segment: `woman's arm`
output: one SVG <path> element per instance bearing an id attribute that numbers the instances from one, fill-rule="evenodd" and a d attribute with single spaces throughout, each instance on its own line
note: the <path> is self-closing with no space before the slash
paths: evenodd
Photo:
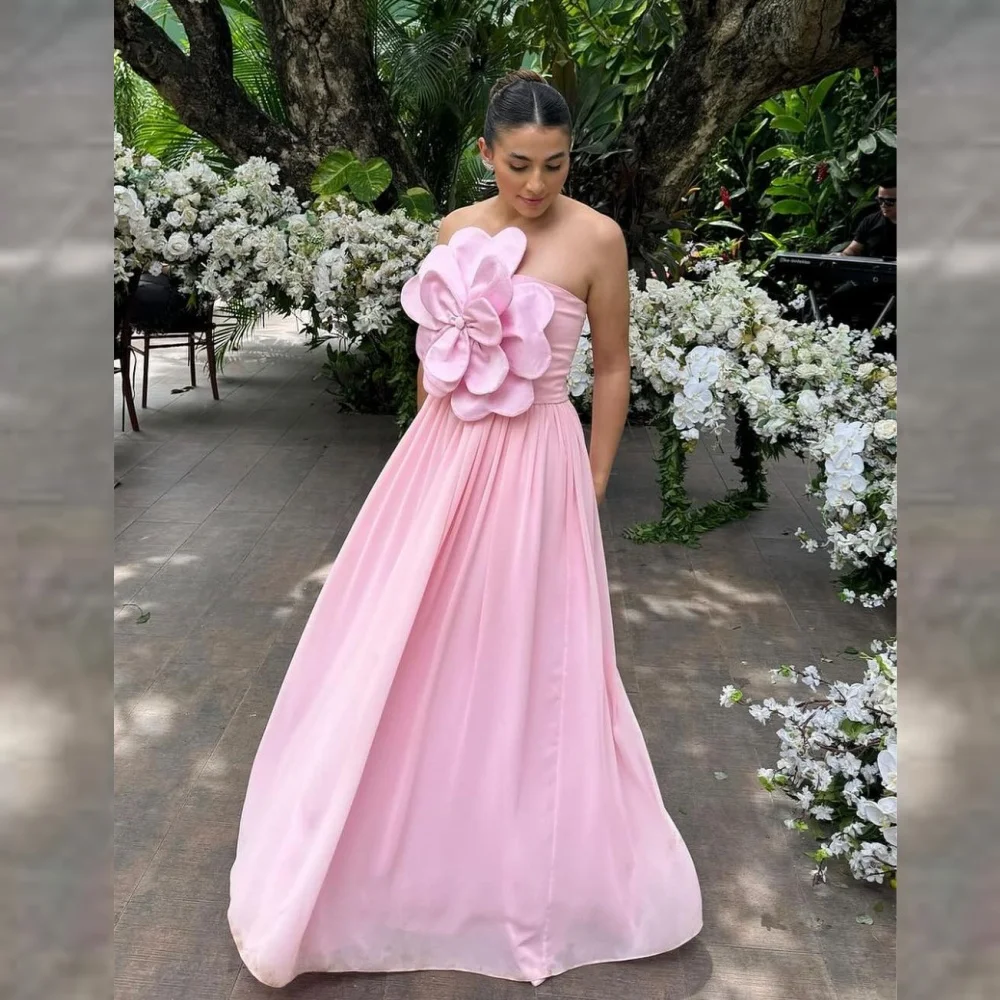
<path id="1" fill-rule="evenodd" d="M 598 239 L 597 258 L 602 263 L 590 288 L 587 302 L 593 349 L 594 379 L 590 457 L 591 472 L 598 501 L 602 503 L 629 409 L 631 370 L 629 350 L 629 303 L 628 260 L 624 237 L 619 227 L 609 220 Z"/>

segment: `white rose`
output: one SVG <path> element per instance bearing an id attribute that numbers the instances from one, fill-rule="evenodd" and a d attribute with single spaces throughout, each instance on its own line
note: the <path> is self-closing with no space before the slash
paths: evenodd
<path id="1" fill-rule="evenodd" d="M 168 257 L 175 260 L 183 260 L 188 258 L 191 253 L 191 249 L 188 235 L 183 232 L 174 232 L 165 243 L 165 251 Z"/>
<path id="2" fill-rule="evenodd" d="M 769 375 L 763 374 L 746 382 L 746 389 L 748 393 L 752 398 L 761 402 L 769 402 L 781 396 L 780 390 L 776 390 L 772 387 Z"/>
<path id="3" fill-rule="evenodd" d="M 821 406 L 819 398 L 815 391 L 811 389 L 807 389 L 800 393 L 797 402 L 797 408 L 800 414 L 804 416 L 814 416 L 820 412 Z"/>
<path id="4" fill-rule="evenodd" d="M 182 217 L 180 213 L 176 211 L 172 211 L 166 216 L 166 221 L 172 228 L 179 228 L 182 224 Z"/>
<path id="5" fill-rule="evenodd" d="M 881 385 L 888 394 L 894 394 L 897 390 L 897 377 L 893 375 L 890 375 L 881 380 Z"/>
<path id="6" fill-rule="evenodd" d="M 897 421 L 892 419 L 887 419 L 876 422 L 873 429 L 875 438 L 883 441 L 887 441 L 895 439 L 897 434 Z"/>

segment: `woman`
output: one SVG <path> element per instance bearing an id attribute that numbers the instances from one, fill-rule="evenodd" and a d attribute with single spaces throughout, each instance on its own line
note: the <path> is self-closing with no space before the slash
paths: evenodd
<path id="1" fill-rule="evenodd" d="M 598 514 L 627 413 L 629 390 L 627 263 L 622 233 L 612 221 L 561 194 L 570 161 L 570 115 L 562 96 L 533 73 L 519 70 L 494 87 L 479 150 L 496 177 L 499 196 L 448 215 L 437 244 L 402 292 L 403 309 L 418 323 L 419 413 L 376 482 L 324 585 L 283 683 L 252 770 L 231 880 L 230 924 L 243 960 L 259 981 L 279 987 L 304 971 L 394 971 L 452 969 L 535 983 L 574 966 L 653 955 L 679 946 L 701 930 L 701 894 L 691 858 L 663 805 L 643 739 L 616 668 L 610 603 Z M 592 331 L 595 371 L 592 439 L 588 458 L 580 422 L 566 394 L 566 377 L 586 317 Z"/>

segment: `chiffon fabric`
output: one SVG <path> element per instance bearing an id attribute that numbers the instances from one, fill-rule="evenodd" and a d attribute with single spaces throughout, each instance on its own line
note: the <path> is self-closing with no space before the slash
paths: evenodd
<path id="1" fill-rule="evenodd" d="M 325 582 L 284 679 L 252 768 L 231 876 L 230 927 L 244 963 L 261 983 L 282 987 L 302 972 L 460 970 L 534 983 L 576 966 L 652 955 L 681 946 L 702 928 L 701 895 L 691 856 L 663 804 L 643 737 L 616 668 L 608 583 L 594 490 L 580 420 L 567 397 L 566 379 L 586 315 L 586 304 L 559 286 L 517 273 L 526 242 L 519 228 L 495 235 L 466 228 L 431 253 L 402 294 L 403 307 L 419 324 L 417 344 L 430 396 L 382 471 Z"/>

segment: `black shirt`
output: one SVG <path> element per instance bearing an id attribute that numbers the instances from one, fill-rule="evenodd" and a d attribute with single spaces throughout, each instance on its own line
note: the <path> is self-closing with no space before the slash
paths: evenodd
<path id="1" fill-rule="evenodd" d="M 857 228 L 853 238 L 857 242 L 863 246 L 865 256 L 895 260 L 897 256 L 897 239 L 896 224 L 887 219 L 879 212 L 875 212 L 862 219 Z"/>

